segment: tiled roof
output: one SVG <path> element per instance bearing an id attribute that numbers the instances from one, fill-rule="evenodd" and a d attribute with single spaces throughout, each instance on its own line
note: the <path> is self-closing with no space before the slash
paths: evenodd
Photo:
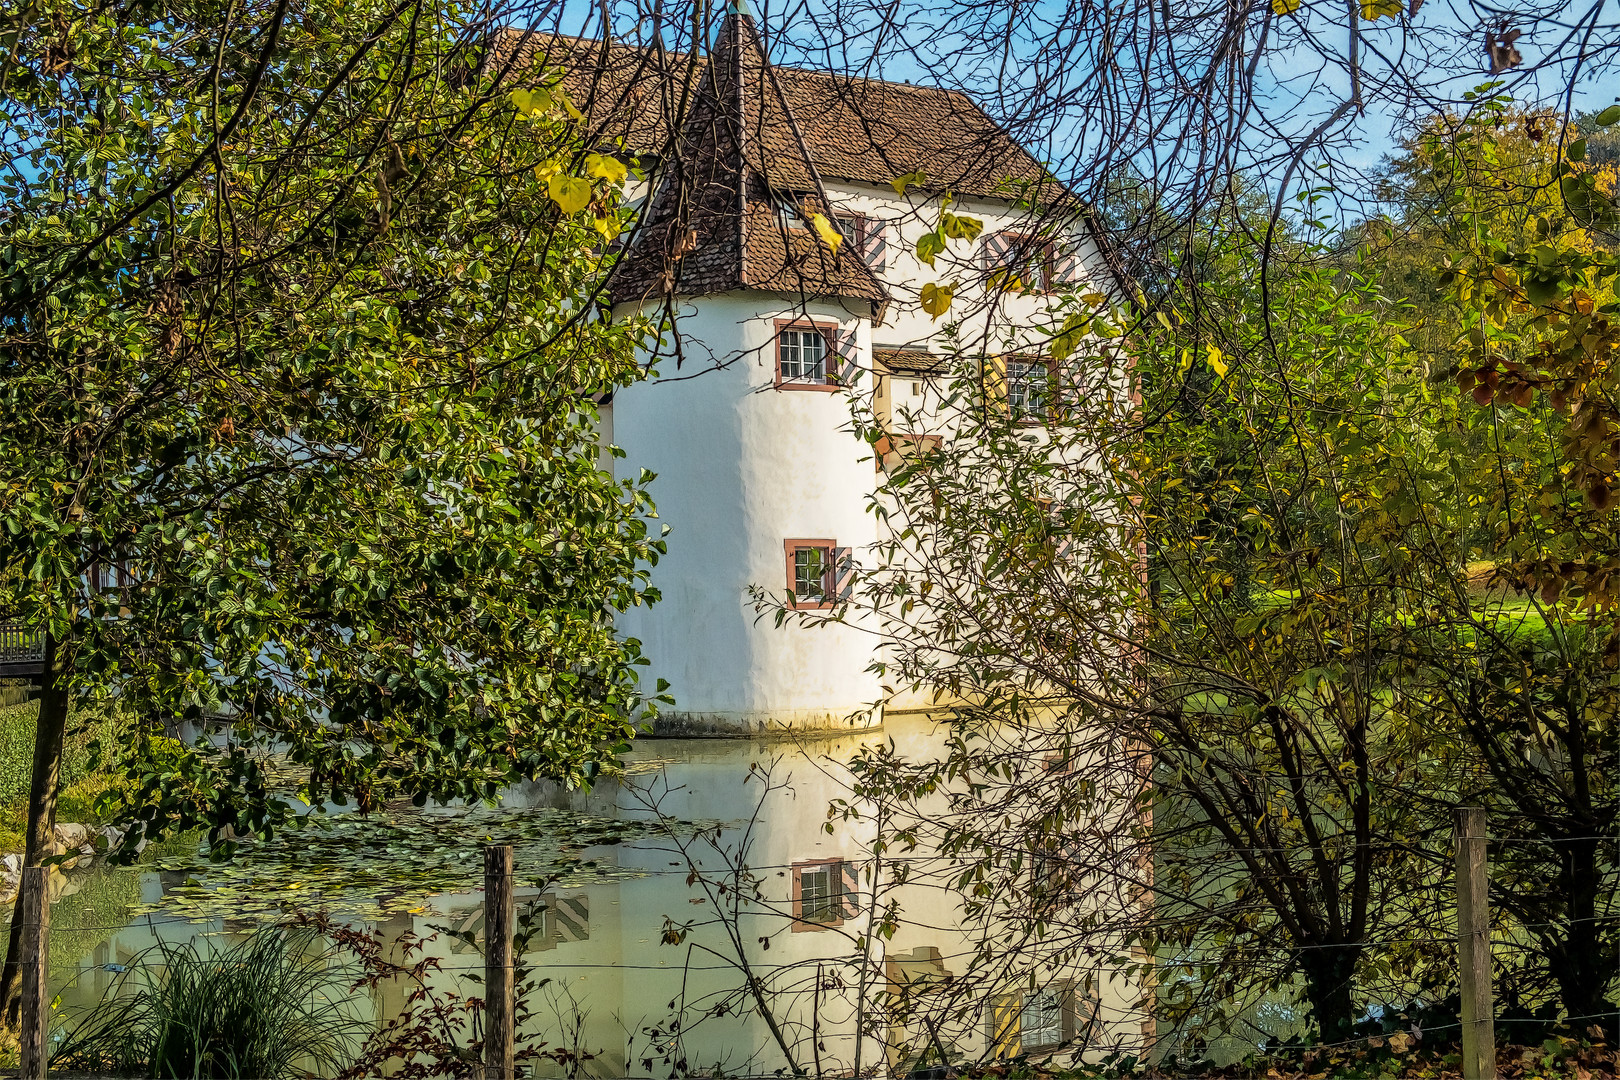
<path id="1" fill-rule="evenodd" d="M 708 62 L 682 110 L 684 122 L 678 135 L 665 141 L 653 180 L 655 187 L 631 241 L 631 247 L 616 268 L 610 287 L 614 301 L 634 301 L 666 296 L 706 296 L 744 289 L 866 301 L 876 317 L 888 301 L 887 293 L 852 245 L 828 246 L 811 228 L 791 227 L 778 205 L 785 200 L 798 207 L 802 218 L 814 213 L 830 214 L 827 198 L 789 106 L 769 65 L 751 17 L 733 12 L 723 22 Z M 606 103 L 614 116 L 636 123 L 634 100 L 627 95 L 620 104 Z"/>
<path id="2" fill-rule="evenodd" d="M 598 144 L 623 138 L 628 150 L 656 156 L 655 188 L 627 254 L 616 269 L 611 292 L 616 302 L 666 296 L 704 296 L 744 289 L 864 300 L 880 314 L 888 295 L 850 243 L 835 252 L 806 227 L 790 227 L 777 206 L 785 197 L 805 214 L 830 212 L 822 177 L 879 187 L 908 172 L 925 171 L 930 187 L 967 195 L 1013 197 L 1008 180 L 1041 183 L 1047 173 L 963 94 L 770 66 L 752 17 L 734 12 L 725 17 L 708 58 L 550 35 L 511 33 L 500 36 L 485 63 L 515 80 L 538 68 L 562 71 L 570 98 L 583 109 Z M 668 117 L 685 117 L 678 134 L 671 137 Z"/>
<path id="3" fill-rule="evenodd" d="M 886 189 L 896 177 L 920 170 L 928 176 L 928 188 L 974 197 L 1015 197 L 1014 185 L 1052 183 L 1047 171 L 966 95 L 957 91 L 774 65 L 772 70 L 814 164 L 823 178 Z M 632 151 L 660 153 L 669 135 L 667 117 L 681 115 L 708 66 L 704 58 L 616 43 L 604 50 L 600 41 L 533 32 L 507 31 L 497 39 L 485 68 L 506 64 L 514 74 L 538 67 L 563 70 L 571 96 L 583 109 L 588 102 L 593 125 L 604 139 L 623 137 Z"/>

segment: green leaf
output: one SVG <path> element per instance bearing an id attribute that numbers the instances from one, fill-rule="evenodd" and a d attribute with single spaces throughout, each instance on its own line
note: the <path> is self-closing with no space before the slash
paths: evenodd
<path id="1" fill-rule="evenodd" d="M 949 238 L 973 241 L 983 232 L 984 224 L 982 220 L 974 217 L 943 212 L 941 216 L 939 231 Z"/>
<path id="2" fill-rule="evenodd" d="M 1620 103 L 1609 107 L 1604 110 L 1595 118 L 1595 122 L 1601 126 L 1610 126 L 1620 121 Z"/>
<path id="3" fill-rule="evenodd" d="M 902 174 L 891 182 L 891 186 L 897 194 L 904 195 L 909 187 L 920 186 L 925 184 L 927 179 L 926 174 L 922 169 Z"/>
<path id="4" fill-rule="evenodd" d="M 1550 278 L 1537 275 L 1528 275 L 1523 280 L 1526 297 L 1531 303 L 1540 306 L 1548 305 L 1556 301 L 1560 293 L 1561 279 L 1554 277 Z"/>
<path id="5" fill-rule="evenodd" d="M 946 250 L 947 242 L 945 238 L 936 231 L 932 231 L 919 238 L 916 247 L 916 255 L 919 260 L 930 267 L 934 266 L 936 257 Z"/>

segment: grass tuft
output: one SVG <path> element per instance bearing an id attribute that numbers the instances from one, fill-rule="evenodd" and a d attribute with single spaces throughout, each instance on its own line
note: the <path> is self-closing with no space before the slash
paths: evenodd
<path id="1" fill-rule="evenodd" d="M 168 1080 L 290 1080 L 294 1077 L 337 1075 L 353 1060 L 368 1028 L 350 993 L 354 973 L 346 966 L 332 964 L 332 953 L 313 931 L 266 928 L 226 947 L 198 949 L 197 943 L 161 944 L 138 958 L 99 1001 L 58 1036 L 50 1067 Z"/>

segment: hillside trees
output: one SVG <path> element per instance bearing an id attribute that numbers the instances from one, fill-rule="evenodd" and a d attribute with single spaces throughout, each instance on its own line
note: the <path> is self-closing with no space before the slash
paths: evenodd
<path id="1" fill-rule="evenodd" d="M 482 40 L 503 13 L 458 4 L 265 0 L 225 5 L 178 0 L 105 5 L 36 0 L 12 27 L 0 65 L 7 125 L 0 247 L 0 619 L 37 628 L 48 640 L 26 863 L 48 857 L 62 732 L 70 704 L 112 698 L 137 725 L 130 743 L 104 751 L 127 776 L 125 851 L 168 830 L 203 828 L 221 852 L 233 836 L 274 831 L 294 812 L 266 769 L 272 749 L 293 766 L 298 797 L 311 805 L 486 797 L 513 780 L 543 776 L 581 785 L 605 770 L 653 703 L 636 678 L 638 644 L 612 634 L 611 611 L 657 598 L 646 573 L 662 549 L 643 484 L 617 483 L 599 468 L 594 400 L 638 376 L 633 354 L 648 325 L 607 319 L 597 303 L 603 250 L 622 224 L 622 163 L 589 153 L 561 94 L 511 95 L 512 72 L 480 69 Z"/>
<path id="2" fill-rule="evenodd" d="M 1451 138 L 1429 138 L 1422 153 L 1429 174 L 1456 178 L 1441 219 L 1459 242 L 1440 246 L 1436 261 L 1453 323 L 1463 330 L 1435 375 L 1449 384 L 1430 401 L 1436 451 L 1467 490 L 1477 555 L 1487 564 L 1497 595 L 1519 597 L 1517 619 L 1482 626 L 1432 687 L 1436 714 L 1448 718 L 1479 754 L 1472 794 L 1492 811 L 1492 833 L 1502 837 L 1500 899 L 1544 961 L 1542 986 L 1532 971 L 1523 995 L 1531 1005 L 1558 1001 L 1571 1017 L 1609 1014 L 1620 953 L 1620 915 L 1611 904 L 1620 879 L 1615 830 L 1620 821 L 1620 695 L 1617 567 L 1620 555 L 1614 499 L 1620 394 L 1612 369 L 1620 348 L 1620 259 L 1616 246 L 1616 173 L 1612 163 L 1588 160 L 1591 142 L 1611 138 L 1620 107 L 1589 119 L 1592 136 L 1573 130 L 1533 142 L 1513 171 L 1532 180 L 1508 221 L 1502 204 L 1503 136 L 1517 118 L 1504 98 L 1489 99 Z"/>

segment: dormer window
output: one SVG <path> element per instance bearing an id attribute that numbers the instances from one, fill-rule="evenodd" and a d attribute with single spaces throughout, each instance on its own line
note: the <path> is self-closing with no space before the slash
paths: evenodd
<path id="1" fill-rule="evenodd" d="M 802 205 L 802 196 L 787 192 L 773 192 L 771 198 L 781 227 L 785 229 L 800 229 L 808 227 Z"/>

